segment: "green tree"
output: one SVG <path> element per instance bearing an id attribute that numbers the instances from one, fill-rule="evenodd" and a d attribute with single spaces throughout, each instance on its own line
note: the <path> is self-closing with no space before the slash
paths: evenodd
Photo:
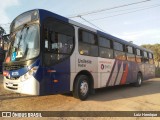
<path id="1" fill-rule="evenodd" d="M 2 35 L 6 34 L 6 32 L 0 25 L 0 36 L 4 36 Z"/>
<path id="2" fill-rule="evenodd" d="M 4 49 L 4 44 L 8 42 L 7 38 L 9 38 L 9 37 L 6 37 L 5 33 L 6 34 L 6 32 L 3 27 L 0 26 L 0 48 Z M 5 37 L 4 37 L 5 36 Z"/>

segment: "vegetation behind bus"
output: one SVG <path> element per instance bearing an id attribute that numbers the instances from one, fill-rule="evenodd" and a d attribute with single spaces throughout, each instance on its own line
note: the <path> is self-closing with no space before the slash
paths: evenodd
<path id="1" fill-rule="evenodd" d="M 4 62 L 6 50 L 7 50 L 8 42 L 8 35 L 6 35 L 6 31 L 4 30 L 5 29 L 0 26 L 0 72 L 2 72 L 2 63 Z"/>

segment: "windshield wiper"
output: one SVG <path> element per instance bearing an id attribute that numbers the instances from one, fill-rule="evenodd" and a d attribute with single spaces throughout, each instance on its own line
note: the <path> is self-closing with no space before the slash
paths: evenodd
<path id="1" fill-rule="evenodd" d="M 19 51 L 20 44 L 23 37 L 22 34 L 23 36 L 23 30 L 26 28 L 27 24 L 25 24 L 22 29 L 20 35 L 20 37 L 19 41 L 17 45 L 19 47 L 17 47 Z M 29 28 L 28 26 L 25 34 L 28 32 Z M 25 39 L 25 38 L 24 37 L 24 39 Z"/>

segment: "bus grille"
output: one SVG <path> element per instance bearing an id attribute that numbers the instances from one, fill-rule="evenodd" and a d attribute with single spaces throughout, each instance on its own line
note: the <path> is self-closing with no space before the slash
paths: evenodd
<path id="1" fill-rule="evenodd" d="M 17 70 L 25 67 L 27 65 L 13 65 L 11 66 L 4 66 L 4 68 L 3 69 L 8 71 L 13 70 Z"/>
<path id="2" fill-rule="evenodd" d="M 13 80 L 18 80 L 20 78 L 18 77 L 14 77 L 8 78 L 10 77 L 6 76 L 6 79 Z"/>

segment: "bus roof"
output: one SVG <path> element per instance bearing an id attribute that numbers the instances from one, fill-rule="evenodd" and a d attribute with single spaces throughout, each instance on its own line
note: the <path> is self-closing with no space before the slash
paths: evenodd
<path id="1" fill-rule="evenodd" d="M 85 29 L 89 30 L 98 34 L 99 35 L 106 37 L 109 39 L 113 40 L 114 41 L 119 42 L 126 45 L 131 46 L 132 46 L 141 50 L 142 50 L 153 53 L 151 50 L 147 49 L 144 48 L 134 44 L 130 42 L 128 42 L 124 40 L 114 36 L 107 33 L 105 33 L 101 31 L 95 29 L 86 25 L 84 25 L 75 21 L 72 20 L 68 18 L 62 16 L 55 13 L 53 13 L 50 11 L 49 11 L 42 9 L 35 9 L 33 10 L 38 10 L 40 15 L 40 20 L 42 21 L 48 17 L 52 17 L 56 19 L 60 20 L 64 22 L 70 23 L 71 24 L 82 28 Z M 30 11 L 32 11 L 31 9 Z M 29 12 L 28 10 L 27 12 Z"/>

